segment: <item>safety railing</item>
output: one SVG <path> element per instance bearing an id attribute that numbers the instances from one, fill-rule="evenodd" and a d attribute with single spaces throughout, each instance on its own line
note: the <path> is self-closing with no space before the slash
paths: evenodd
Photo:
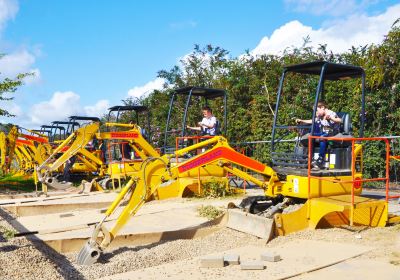
<path id="1" fill-rule="evenodd" d="M 385 199 L 387 203 L 390 199 L 399 198 L 400 195 L 390 195 L 390 158 L 391 160 L 390 151 L 391 151 L 390 144 L 390 137 L 377 137 L 351 138 L 331 137 L 309 136 L 308 141 L 308 181 L 308 199 L 312 199 L 311 192 L 311 179 L 315 179 L 337 183 L 352 183 L 351 192 L 351 200 L 350 225 L 353 226 L 355 203 L 355 188 L 360 188 L 362 183 L 369 182 L 376 182 L 380 181 L 385 183 Z M 311 163 L 313 158 L 313 144 L 316 139 L 323 141 L 343 142 L 347 141 L 351 142 L 351 180 L 343 180 L 326 178 L 318 176 L 313 176 L 312 173 Z M 385 177 L 368 178 L 368 179 L 361 178 L 360 174 L 362 174 L 362 162 L 359 163 L 359 170 L 356 170 L 356 162 L 363 159 L 356 157 L 356 142 L 361 143 L 366 141 L 382 141 L 385 145 Z M 360 149 L 360 158 L 362 153 Z M 362 149 L 362 144 L 359 148 Z"/>

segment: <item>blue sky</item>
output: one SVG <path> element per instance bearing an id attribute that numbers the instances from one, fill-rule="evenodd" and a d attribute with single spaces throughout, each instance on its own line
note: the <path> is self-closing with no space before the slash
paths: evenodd
<path id="1" fill-rule="evenodd" d="M 21 72 L 31 71 L 36 73 L 35 77 L 26 81 L 26 85 L 19 89 L 13 102 L 0 104 L 19 116 L 13 119 L 0 118 L 0 122 L 14 122 L 24 126 L 33 127 L 58 119 L 63 119 L 71 114 L 98 115 L 105 112 L 108 106 L 115 105 L 129 96 L 138 96 L 160 86 L 162 81 L 156 80 L 157 71 L 171 68 L 182 58 L 193 50 L 194 44 L 220 46 L 230 51 L 231 56 L 236 57 L 249 50 L 255 55 L 265 53 L 278 53 L 286 47 L 300 45 L 305 36 L 310 35 L 313 44 L 326 43 L 334 51 L 343 51 L 355 44 L 379 43 L 396 18 L 400 16 L 400 1 L 378 0 L 365 1 L 339 0 L 296 0 L 273 1 L 254 0 L 152 1 L 125 1 L 31 0 L 0 0 L 0 53 L 7 55 L 0 60 L 0 79 Z"/>

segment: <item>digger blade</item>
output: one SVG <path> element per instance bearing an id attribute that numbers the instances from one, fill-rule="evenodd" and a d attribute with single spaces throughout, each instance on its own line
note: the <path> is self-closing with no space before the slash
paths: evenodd
<path id="1" fill-rule="evenodd" d="M 90 265 L 96 262 L 100 255 L 101 255 L 101 251 L 99 247 L 98 247 L 96 243 L 88 241 L 85 244 L 80 251 L 77 257 L 77 263 L 80 265 Z"/>
<path id="2" fill-rule="evenodd" d="M 227 227 L 233 229 L 256 236 L 263 239 L 271 240 L 274 236 L 274 219 L 270 219 L 252 214 L 247 213 L 240 209 L 228 209 L 228 218 Z"/>

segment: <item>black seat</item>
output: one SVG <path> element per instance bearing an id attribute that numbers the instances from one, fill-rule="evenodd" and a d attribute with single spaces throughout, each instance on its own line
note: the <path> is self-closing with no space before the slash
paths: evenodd
<path id="1" fill-rule="evenodd" d="M 215 135 L 220 135 L 221 134 L 220 129 L 220 123 L 217 119 L 215 127 Z"/>
<path id="2" fill-rule="evenodd" d="M 353 136 L 351 135 L 352 131 L 352 126 L 350 114 L 345 112 L 338 112 L 337 114 L 340 119 L 342 120 L 338 128 L 338 133 L 337 133 L 332 137 L 343 138 L 352 138 Z M 333 141 L 332 144 L 333 147 L 347 147 L 351 146 L 351 141 Z"/>
<path id="3" fill-rule="evenodd" d="M 343 134 L 344 135 L 350 135 L 352 131 L 352 127 L 351 120 L 349 113 L 343 112 L 338 112 L 337 114 L 340 119 L 341 117 L 342 122 L 340 124 L 339 129 L 339 133 Z"/>

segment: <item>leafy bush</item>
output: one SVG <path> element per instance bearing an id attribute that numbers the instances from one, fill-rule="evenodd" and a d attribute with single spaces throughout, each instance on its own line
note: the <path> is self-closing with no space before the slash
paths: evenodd
<path id="1" fill-rule="evenodd" d="M 9 240 L 13 238 L 14 238 L 14 237 L 17 232 L 13 229 L 9 229 L 4 227 L 5 226 L 0 226 L 0 232 L 3 237 L 7 240 Z"/>
<path id="2" fill-rule="evenodd" d="M 202 185 L 202 191 L 203 189 L 202 196 L 205 197 L 214 198 L 227 196 L 231 194 L 231 192 L 227 186 L 226 183 L 214 180 L 213 181 L 207 182 Z"/>

